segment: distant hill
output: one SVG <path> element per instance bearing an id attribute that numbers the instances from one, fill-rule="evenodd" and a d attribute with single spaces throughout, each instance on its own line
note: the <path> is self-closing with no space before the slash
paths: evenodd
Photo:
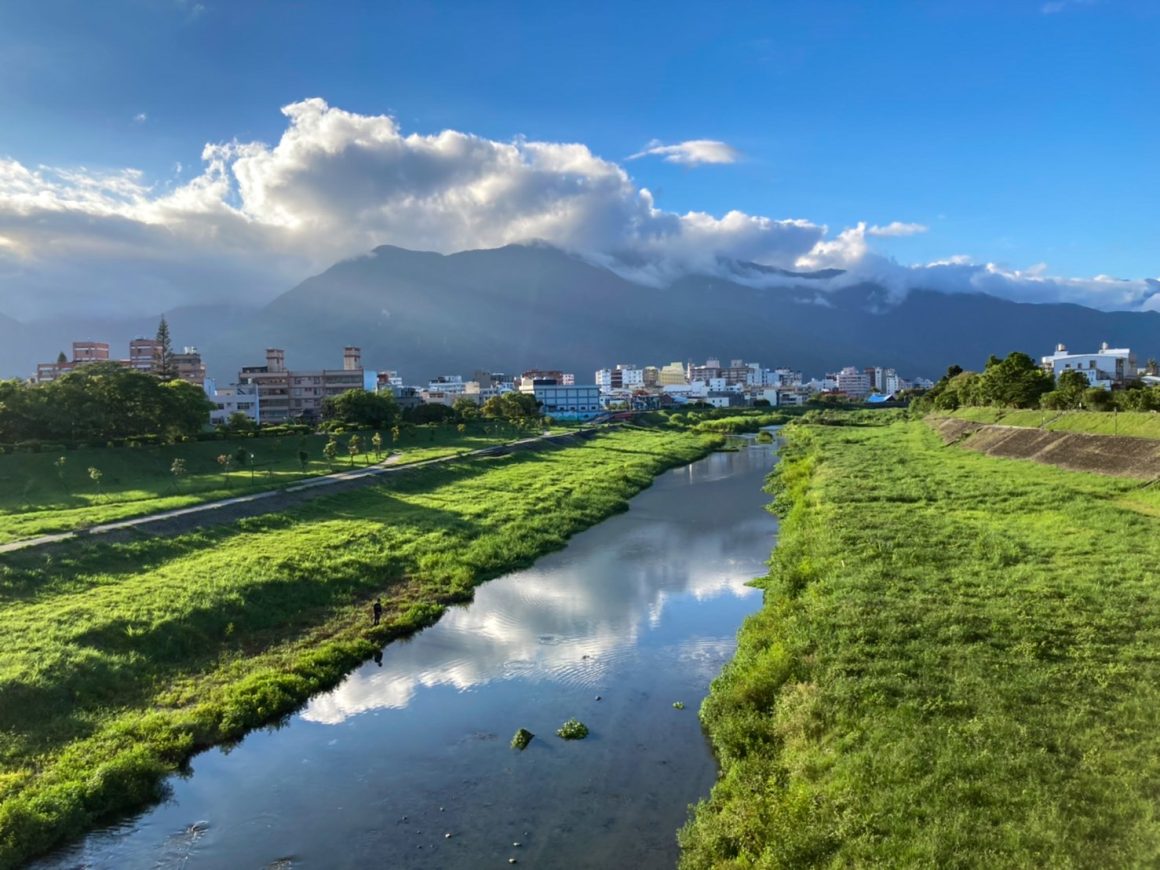
<path id="1" fill-rule="evenodd" d="M 915 291 L 899 304 L 889 305 L 883 288 L 868 283 L 827 294 L 817 289 L 819 274 L 803 274 L 791 288 L 755 289 L 721 277 L 686 276 L 663 288 L 643 286 L 542 243 L 443 255 L 381 246 L 366 256 L 344 261 L 296 286 L 260 310 L 191 307 L 168 313 L 175 344 L 198 344 L 218 379 L 232 379 L 241 364 L 262 364 L 266 346 L 284 347 L 290 367 L 340 367 L 343 345 L 361 345 L 367 367 L 398 370 L 413 383 L 441 373 L 469 374 L 479 368 L 515 373 L 526 368 L 562 368 L 589 382 L 595 368 L 618 363 L 655 364 L 716 356 L 792 366 L 813 375 L 848 364 L 893 366 L 906 375 L 939 376 L 951 362 L 978 368 L 989 354 L 1023 350 L 1035 356 L 1049 353 L 1060 340 L 1077 350 L 1105 341 L 1134 347 L 1141 359 L 1160 355 L 1160 313 L 1101 312 L 1076 305 L 1015 303 L 984 295 Z M 119 347 L 133 334 L 153 334 L 154 319 L 116 324 L 62 321 L 18 327 L 33 344 L 19 349 L 20 359 L 14 363 L 5 336 L 12 327 L 0 319 L 0 368 L 5 375 L 31 373 L 37 359 L 52 359 L 73 338 L 105 338 Z M 738 276 L 755 267 L 737 264 Z"/>

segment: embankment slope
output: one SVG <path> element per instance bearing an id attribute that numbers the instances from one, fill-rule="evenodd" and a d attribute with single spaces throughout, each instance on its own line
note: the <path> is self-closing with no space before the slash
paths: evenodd
<path id="1" fill-rule="evenodd" d="M 1024 459 L 1071 470 L 1150 480 L 1160 477 L 1160 441 L 1144 438 L 1110 435 L 1100 435 L 1025 427 L 978 423 L 958 418 L 933 416 L 926 419 L 946 444 L 954 443 L 971 450 L 995 457 Z"/>

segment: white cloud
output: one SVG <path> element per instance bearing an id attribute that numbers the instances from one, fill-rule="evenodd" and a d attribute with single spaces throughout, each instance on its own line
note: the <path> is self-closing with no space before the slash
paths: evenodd
<path id="1" fill-rule="evenodd" d="M 926 233 L 929 228 L 923 224 L 894 221 L 884 226 L 871 226 L 866 231 L 867 235 L 878 237 L 900 237 Z"/>
<path id="2" fill-rule="evenodd" d="M 721 140 L 687 140 L 678 144 L 666 145 L 656 140 L 652 141 L 642 150 L 628 157 L 628 161 L 647 156 L 661 156 L 664 161 L 684 165 L 719 164 L 729 164 L 737 162 L 741 155 L 737 150 Z"/>
<path id="3" fill-rule="evenodd" d="M 143 112 L 136 114 L 133 118 L 134 123 L 141 124 L 145 123 L 147 120 L 147 114 Z"/>
<path id="4" fill-rule="evenodd" d="M 874 254 L 867 239 L 925 231 L 922 225 L 896 221 L 873 227 L 861 222 L 833 235 L 826 226 L 804 219 L 779 219 L 732 210 L 720 216 L 698 211 L 680 214 L 658 208 L 650 191 L 635 184 L 624 168 L 575 143 L 491 140 L 452 130 L 426 135 L 403 132 L 393 117 L 351 114 L 312 98 L 284 107 L 288 125 L 276 144 L 231 142 L 206 145 L 198 174 L 152 181 L 136 170 L 104 171 L 26 165 L 0 157 L 0 312 L 17 317 L 44 316 L 62 311 L 136 314 L 194 302 L 264 302 L 311 273 L 385 243 L 445 253 L 539 239 L 658 286 L 683 273 L 722 271 L 722 260 L 748 261 L 783 269 L 843 268 L 848 274 L 816 284 L 820 289 L 860 280 L 881 280 L 899 295 L 916 286 L 990 292 L 1015 298 L 1064 299 L 1113 308 L 1149 305 L 1157 286 L 1146 281 L 1050 278 L 1042 265 L 1022 272 L 954 260 L 908 268 Z M 778 286 L 794 280 L 775 273 L 729 269 L 729 275 L 755 285 Z"/>

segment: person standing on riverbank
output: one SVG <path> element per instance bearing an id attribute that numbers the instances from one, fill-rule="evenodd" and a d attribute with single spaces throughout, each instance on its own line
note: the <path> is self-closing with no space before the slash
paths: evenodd
<path id="1" fill-rule="evenodd" d="M 380 622 L 382 613 L 382 609 L 381 599 L 377 598 L 373 605 L 373 625 L 378 625 Z"/>

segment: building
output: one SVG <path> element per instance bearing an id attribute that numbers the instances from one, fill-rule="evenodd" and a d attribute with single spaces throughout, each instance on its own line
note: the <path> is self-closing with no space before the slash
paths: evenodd
<path id="1" fill-rule="evenodd" d="M 658 385 L 662 387 L 689 384 L 689 379 L 686 375 L 686 370 L 684 365 L 679 362 L 672 362 L 664 366 L 658 371 Z"/>
<path id="2" fill-rule="evenodd" d="M 128 359 L 114 360 L 110 358 L 110 346 L 107 342 L 87 341 L 72 342 L 72 356 L 70 360 L 38 364 L 34 380 L 38 383 L 47 383 L 83 365 L 100 362 L 111 362 L 143 372 L 156 372 L 161 346 L 155 339 L 138 338 L 130 341 Z M 196 348 L 186 346 L 184 353 L 172 355 L 171 359 L 178 378 L 202 387 L 206 376 L 206 368 Z"/>
<path id="3" fill-rule="evenodd" d="M 872 388 L 870 375 L 852 366 L 847 366 L 834 376 L 836 389 L 850 397 L 863 397 L 871 393 Z"/>
<path id="4" fill-rule="evenodd" d="M 259 391 L 255 385 L 235 384 L 219 389 L 213 379 L 204 379 L 203 386 L 208 399 L 215 406 L 210 415 L 210 422 L 214 425 L 225 424 L 234 413 L 242 413 L 256 424 L 261 423 Z"/>
<path id="5" fill-rule="evenodd" d="M 263 421 L 269 423 L 282 422 L 291 419 L 315 419 L 321 416 L 322 403 L 325 398 L 335 396 L 352 389 L 365 389 L 364 370 L 361 363 L 361 350 L 357 347 L 349 346 L 344 349 L 343 368 L 308 371 L 291 371 L 285 367 L 285 352 L 279 348 L 267 348 L 265 366 L 243 367 L 238 376 L 238 383 L 257 386 Z"/>
<path id="6" fill-rule="evenodd" d="M 1125 384 L 1137 378 L 1138 374 L 1136 358 L 1129 348 L 1110 348 L 1105 341 L 1097 353 L 1075 354 L 1069 352 L 1064 344 L 1058 344 L 1055 353 L 1041 358 L 1041 363 L 1045 371 L 1057 378 L 1066 371 L 1078 371 L 1085 376 L 1091 386 L 1108 389 Z"/>
<path id="7" fill-rule="evenodd" d="M 566 385 L 558 383 L 542 383 L 536 382 L 533 392 L 543 414 L 557 419 L 576 420 L 589 420 L 599 415 L 602 411 L 599 386 L 593 385 Z M 524 385 L 521 380 L 521 392 Z"/>

